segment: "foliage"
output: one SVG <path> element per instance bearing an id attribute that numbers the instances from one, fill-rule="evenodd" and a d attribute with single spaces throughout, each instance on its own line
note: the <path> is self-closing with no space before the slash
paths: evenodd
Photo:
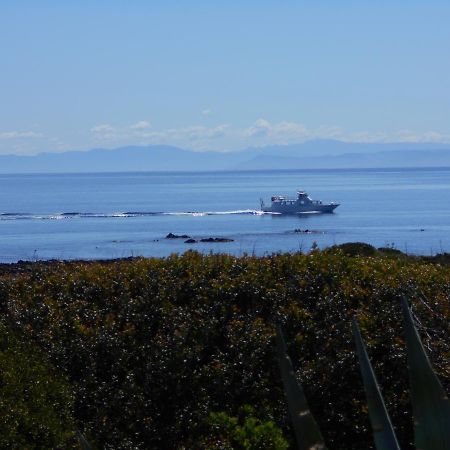
<path id="1" fill-rule="evenodd" d="M 408 359 L 408 364 L 414 421 L 414 440 L 417 449 L 426 450 L 444 450 L 450 448 L 450 402 L 442 386 L 431 365 L 424 349 L 405 298 L 402 302 L 404 317 Z"/>
<path id="2" fill-rule="evenodd" d="M 279 326 L 277 326 L 276 345 L 277 355 L 283 384 L 287 399 L 290 416 L 299 450 L 325 450 L 326 448 L 320 431 L 315 420 L 310 411 L 302 386 L 297 379 L 294 372 L 291 359 L 287 354 L 285 341 Z"/>
<path id="3" fill-rule="evenodd" d="M 371 245 L 366 243 L 354 242 L 356 243 L 346 243 L 342 244 L 337 247 L 340 250 L 346 255 L 351 256 L 373 256 L 377 254 L 377 249 Z M 387 249 L 390 250 L 390 248 Z"/>
<path id="4" fill-rule="evenodd" d="M 261 421 L 269 421 L 281 428 L 288 439 L 292 439 L 282 385 L 274 353 L 275 323 L 281 323 L 289 339 L 286 344 L 296 368 L 301 367 L 302 383 L 312 411 L 330 448 L 373 449 L 365 399 L 348 324 L 356 311 L 384 396 L 402 449 L 412 448 L 413 435 L 407 389 L 408 381 L 399 300 L 404 293 L 413 293 L 414 309 L 421 320 L 420 333 L 434 367 L 445 388 L 449 385 L 449 323 L 450 269 L 416 260 L 383 256 L 347 256 L 338 249 L 324 252 L 315 251 L 309 255 L 283 254 L 258 258 L 246 256 L 238 258 L 226 255 L 202 255 L 192 252 L 163 259 L 144 259 L 99 263 L 72 263 L 32 264 L 19 273 L 5 272 L 0 278 L 0 311 L 22 331 L 28 342 L 37 344 L 54 367 L 68 378 L 75 393 L 74 414 L 78 425 L 90 443 L 101 449 L 162 449 L 189 448 L 205 434 L 205 423 L 212 411 L 222 411 L 237 418 L 240 405 L 251 404 Z"/>
<path id="5" fill-rule="evenodd" d="M 208 422 L 207 435 L 199 440 L 199 446 L 204 449 L 239 450 L 287 450 L 289 446 L 288 442 L 283 436 L 281 429 L 275 425 L 272 421 L 263 421 L 255 416 L 255 410 L 249 405 L 245 405 L 239 412 L 238 417 L 231 417 L 225 412 L 216 412 L 210 413 Z"/>
<path id="6" fill-rule="evenodd" d="M 352 327 L 361 373 L 366 395 L 369 415 L 375 444 L 377 450 L 399 450 L 397 439 L 388 413 L 386 409 L 379 385 L 374 372 L 363 340 L 356 320 L 353 318 L 352 323 Z"/>
<path id="7" fill-rule="evenodd" d="M 72 414 L 73 397 L 70 386 L 61 374 L 57 374 L 37 346 L 25 341 L 16 333 L 7 327 L 4 321 L 0 321 L 0 448 L 33 449 L 62 449 L 77 448 L 73 433 L 74 425 Z"/>
<path id="8" fill-rule="evenodd" d="M 448 449 L 450 442 L 450 433 L 448 427 L 450 420 L 450 402 L 429 361 L 414 323 L 413 318 L 405 297 L 403 297 L 402 302 L 408 359 L 408 364 L 410 383 L 410 394 L 414 416 L 414 438 L 417 450 L 429 450 Z M 277 327 L 277 352 L 284 386 L 293 425 L 299 450 L 309 450 L 325 448 L 320 431 L 310 411 L 301 385 L 296 378 L 286 348 L 280 327 Z M 369 414 L 376 448 L 380 450 L 399 450 L 397 439 L 388 414 L 369 358 L 356 319 L 352 319 L 352 328 L 363 381 L 366 393 Z"/>

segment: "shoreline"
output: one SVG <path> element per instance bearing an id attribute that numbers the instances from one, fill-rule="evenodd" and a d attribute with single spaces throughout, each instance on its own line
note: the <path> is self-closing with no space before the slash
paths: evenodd
<path id="1" fill-rule="evenodd" d="M 323 253 L 331 253 L 337 251 L 342 251 L 346 256 L 359 257 L 381 257 L 405 260 L 404 261 L 433 264 L 438 264 L 444 266 L 450 266 L 450 253 L 446 252 L 440 253 L 433 255 L 418 255 L 408 254 L 397 249 L 388 247 L 381 247 L 377 248 L 369 244 L 360 242 L 349 242 L 322 249 L 312 250 L 309 252 L 284 252 L 291 254 L 310 254 L 316 251 Z M 162 260 L 166 259 L 170 256 L 163 257 L 151 256 L 131 256 L 127 257 L 96 259 L 71 259 L 27 260 L 19 260 L 15 262 L 0 262 L 0 276 L 7 275 L 13 275 L 31 272 L 37 267 L 52 267 L 60 264 L 67 265 L 79 265 L 77 264 L 90 265 L 96 264 L 109 265 L 119 263 L 153 259 Z M 266 258 L 281 253 L 271 253 L 273 254 L 262 256 L 246 255 L 236 256 L 237 259 L 245 257 L 250 257 L 260 259 Z M 172 253 L 181 256 L 185 253 L 194 252 L 198 252 L 194 249 L 190 249 L 183 253 Z M 228 254 L 226 253 L 214 253 L 213 256 L 217 255 Z M 203 256 L 209 256 L 209 253 Z"/>

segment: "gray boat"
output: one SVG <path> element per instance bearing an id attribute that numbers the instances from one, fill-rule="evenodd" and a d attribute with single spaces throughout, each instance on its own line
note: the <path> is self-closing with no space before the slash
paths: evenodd
<path id="1" fill-rule="evenodd" d="M 271 206 L 266 206 L 261 198 L 261 211 L 266 212 L 285 214 L 316 213 L 331 213 L 340 205 L 332 202 L 330 203 L 324 203 L 318 200 L 312 200 L 306 192 L 302 191 L 297 191 L 297 198 L 291 198 L 283 196 L 273 196 L 271 199 Z"/>

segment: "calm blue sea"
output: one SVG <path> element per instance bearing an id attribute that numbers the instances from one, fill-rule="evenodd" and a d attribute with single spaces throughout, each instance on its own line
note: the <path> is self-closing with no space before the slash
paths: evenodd
<path id="1" fill-rule="evenodd" d="M 307 251 L 315 241 L 320 248 L 346 242 L 362 241 L 378 246 L 393 246 L 407 253 L 428 255 L 450 250 L 450 169 L 385 170 L 326 170 L 196 173 L 140 173 L 33 175 L 0 175 L 0 261 L 51 259 L 87 259 L 116 258 L 141 255 L 159 257 L 192 249 L 204 252 L 225 252 L 237 255 L 245 253 L 261 255 L 277 252 Z M 298 188 L 308 191 L 314 199 L 341 203 L 334 214 L 318 215 L 281 216 L 259 213 L 259 199 L 278 194 L 294 195 Z M 235 242 L 186 244 L 183 240 L 164 239 L 169 232 L 188 235 L 194 238 L 215 237 L 229 237 Z M 309 233 L 295 233 L 296 229 L 309 230 Z"/>

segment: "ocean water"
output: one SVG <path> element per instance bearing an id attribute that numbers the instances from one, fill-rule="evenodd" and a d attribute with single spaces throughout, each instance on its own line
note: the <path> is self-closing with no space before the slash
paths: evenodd
<path id="1" fill-rule="evenodd" d="M 27 175 L 0 175 L 0 262 L 14 262 L 20 260 L 63 259 L 107 259 L 142 255 L 161 257 L 194 249 L 203 252 L 223 252 L 239 255 L 246 253 L 260 255 L 282 252 L 309 251 L 314 242 L 321 248 L 340 243 L 360 241 L 377 246 L 392 246 L 407 253 L 429 255 L 450 250 L 450 169 L 381 169 L 377 170 L 325 170 L 195 173 L 142 173 Z M 312 198 L 340 203 L 334 214 L 305 214 L 293 216 L 262 214 L 259 210 L 261 197 L 268 201 L 272 195 L 294 195 L 297 189 L 307 190 Z M 227 243 L 207 243 L 187 244 L 181 239 L 164 239 L 169 232 L 188 235 L 196 239 L 211 237 L 227 237 L 235 241 Z"/>

